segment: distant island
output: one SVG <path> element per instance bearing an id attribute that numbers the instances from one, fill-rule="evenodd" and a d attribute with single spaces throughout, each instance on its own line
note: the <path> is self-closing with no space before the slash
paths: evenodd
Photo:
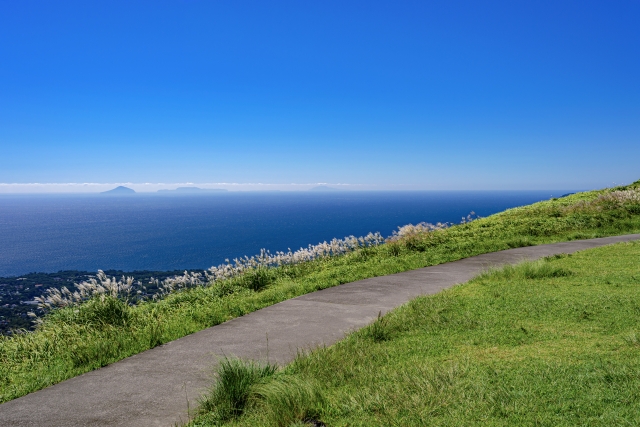
<path id="1" fill-rule="evenodd" d="M 335 191 L 341 191 L 341 189 L 339 189 L 331 187 L 325 185 L 321 185 L 309 189 L 308 191 L 316 191 L 321 192 L 326 191 L 330 192 Z"/>
<path id="2" fill-rule="evenodd" d="M 197 187 L 179 187 L 173 190 L 169 189 L 164 189 L 158 190 L 158 192 L 167 193 L 190 193 L 213 192 L 225 192 L 228 190 L 224 189 L 204 189 Z"/>
<path id="3" fill-rule="evenodd" d="M 103 192 L 99 193 L 101 194 L 108 195 L 129 195 L 136 194 L 136 193 L 133 189 L 123 186 L 119 186 L 115 188 L 114 189 Z"/>

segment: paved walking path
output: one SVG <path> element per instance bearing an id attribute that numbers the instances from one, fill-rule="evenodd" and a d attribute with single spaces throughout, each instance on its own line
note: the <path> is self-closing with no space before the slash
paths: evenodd
<path id="1" fill-rule="evenodd" d="M 221 355 L 231 355 L 251 359 L 276 361 L 281 364 L 291 361 L 299 350 L 336 342 L 348 332 L 362 327 L 374 320 L 380 311 L 384 313 L 420 295 L 436 293 L 455 284 L 466 282 L 486 268 L 562 253 L 568 253 L 609 244 L 640 239 L 640 234 L 635 234 L 513 249 L 481 255 L 440 265 L 345 284 L 288 300 L 193 334 L 15 400 L 0 405 L 0 426 L 52 426 L 133 426 L 137 427 L 156 426 L 168 427 L 186 421 L 188 408 L 193 409 L 202 390 L 210 385 L 212 368 Z"/>

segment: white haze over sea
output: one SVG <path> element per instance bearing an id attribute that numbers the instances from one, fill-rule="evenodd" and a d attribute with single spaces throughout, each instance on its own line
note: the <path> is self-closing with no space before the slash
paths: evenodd
<path id="1" fill-rule="evenodd" d="M 172 190 L 183 187 L 196 187 L 202 189 L 221 189 L 229 191 L 305 191 L 320 187 L 326 187 L 343 190 L 380 190 L 382 186 L 338 183 L 288 183 L 284 184 L 270 183 L 230 183 L 226 182 L 210 183 L 183 182 L 179 183 L 148 183 L 117 182 L 113 183 L 0 183 L 0 194 L 70 194 L 101 193 L 122 186 L 132 189 L 140 193 L 153 193 L 162 190 Z M 394 190 L 411 189 L 406 186 L 388 186 L 387 190 Z"/>
<path id="2" fill-rule="evenodd" d="M 93 182 L 81 183 L 37 183 L 0 183 L 0 194 L 97 194 L 122 186 L 132 189 L 138 193 L 156 193 L 162 190 L 172 190 L 185 187 L 195 187 L 208 190 L 226 190 L 231 192 L 288 191 L 331 190 L 354 191 L 461 191 L 456 183 L 436 182 L 417 184 L 372 184 L 335 182 L 331 183 L 324 182 L 306 183 L 273 183 L 251 182 L 240 183 L 232 182 L 185 182 L 157 183 L 123 182 L 97 183 Z M 510 183 L 503 183 L 494 190 L 511 191 L 538 191 L 535 186 L 512 190 Z M 465 183 L 464 190 L 482 191 L 482 188 L 477 188 L 475 182 Z M 558 193 L 563 190 L 556 190 L 552 192 Z"/>

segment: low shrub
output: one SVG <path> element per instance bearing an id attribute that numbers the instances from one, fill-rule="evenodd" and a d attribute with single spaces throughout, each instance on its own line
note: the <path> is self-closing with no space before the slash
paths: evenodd
<path id="1" fill-rule="evenodd" d="M 107 325 L 125 327 L 129 322 L 132 315 L 131 310 L 126 302 L 110 295 L 101 295 L 93 298 L 78 306 L 77 311 L 77 318 L 79 323 L 96 325 L 97 326 L 105 326 Z"/>
<path id="2" fill-rule="evenodd" d="M 375 342 L 381 342 L 389 340 L 391 337 L 391 333 L 388 325 L 387 318 L 383 317 L 381 312 L 379 312 L 377 319 L 371 324 L 365 328 L 365 335 L 371 338 Z"/>
<path id="3" fill-rule="evenodd" d="M 241 283 L 246 287 L 254 291 L 259 291 L 264 289 L 275 281 L 278 278 L 273 269 L 261 266 L 254 269 L 248 270 L 241 278 Z"/>
<path id="4" fill-rule="evenodd" d="M 507 241 L 506 244 L 509 248 L 517 248 L 531 246 L 536 245 L 529 238 L 525 237 L 519 237 Z"/>
<path id="5" fill-rule="evenodd" d="M 403 246 L 398 243 L 394 242 L 389 242 L 386 246 L 386 248 L 390 256 L 397 257 L 402 253 L 402 247 Z"/>
<path id="6" fill-rule="evenodd" d="M 271 425 L 279 427 L 286 427 L 292 425 L 307 425 L 312 423 L 317 426 L 320 412 L 325 400 L 319 386 L 294 375 L 277 375 L 269 380 L 254 387 L 251 398 L 252 404 L 265 414 L 266 421 Z"/>
<path id="7" fill-rule="evenodd" d="M 209 393 L 200 400 L 200 411 L 204 413 L 211 412 L 215 419 L 222 421 L 237 417 L 242 414 L 249 399 L 254 386 L 275 373 L 277 368 L 274 364 L 261 365 L 255 362 L 226 358 L 220 361 L 215 373 L 216 381 Z"/>

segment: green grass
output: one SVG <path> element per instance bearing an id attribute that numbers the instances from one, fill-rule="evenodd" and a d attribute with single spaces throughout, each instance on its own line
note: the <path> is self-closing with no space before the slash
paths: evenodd
<path id="1" fill-rule="evenodd" d="M 209 413 L 201 416 L 189 426 L 289 426 L 310 414 L 330 426 L 566 426 L 640 426 L 640 241 L 593 249 L 570 255 L 561 255 L 485 273 L 470 282 L 431 296 L 420 297 L 392 312 L 335 345 L 301 356 L 254 390 L 285 382 L 305 390 L 311 387 L 318 396 L 314 399 L 277 399 L 274 395 L 264 398 L 256 390 L 243 416 L 222 423 Z M 297 419 L 279 414 L 290 405 L 299 407 Z M 282 390 L 284 396 L 296 396 L 292 390 Z"/>
<path id="2" fill-rule="evenodd" d="M 275 365 L 268 365 L 262 366 L 253 362 L 247 362 L 236 359 L 222 359 L 217 367 L 215 385 L 199 402 L 200 411 L 206 413 L 215 413 L 215 418 L 219 420 L 228 420 L 242 414 L 248 401 L 253 388 L 261 382 L 273 375 L 277 369 Z"/>
<path id="3" fill-rule="evenodd" d="M 400 241 L 358 251 L 342 256 L 264 271 L 258 271 L 214 285 L 176 292 L 159 301 L 130 306 L 113 299 L 94 300 L 79 306 L 52 311 L 35 332 L 0 338 L 0 402 L 4 402 L 192 333 L 287 299 L 314 291 L 365 278 L 395 273 L 513 247 L 585 238 L 640 232 L 640 204 L 634 202 L 618 204 L 600 198 L 612 190 L 602 190 L 574 195 L 515 209 L 444 230 L 408 236 Z M 640 188 L 639 181 L 626 188 Z"/>

